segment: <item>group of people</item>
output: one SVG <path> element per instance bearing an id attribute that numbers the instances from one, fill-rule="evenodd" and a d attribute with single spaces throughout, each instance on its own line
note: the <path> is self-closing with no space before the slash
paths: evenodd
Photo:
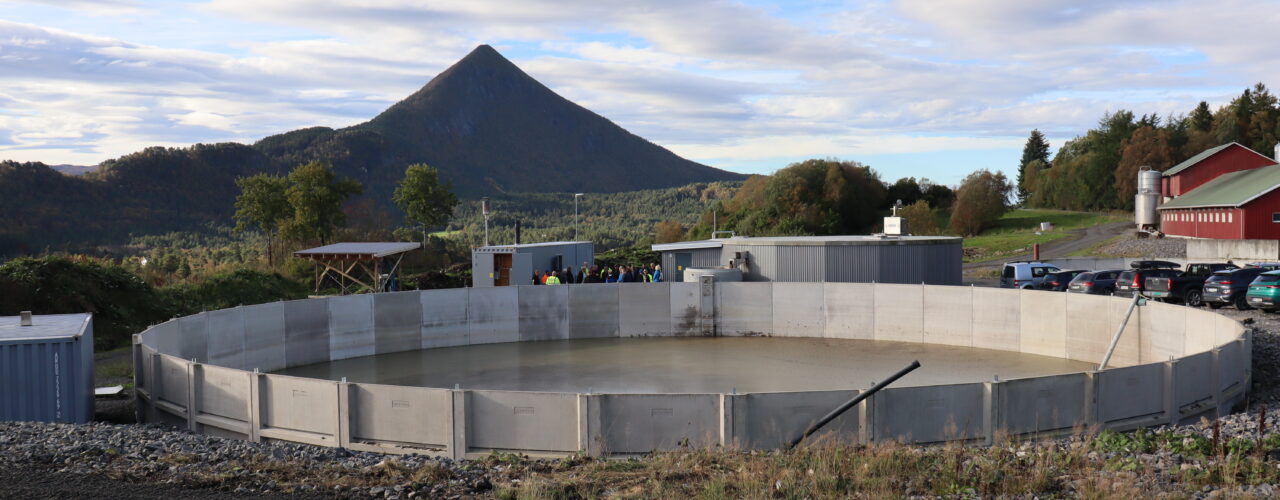
<path id="1" fill-rule="evenodd" d="M 653 283 L 665 281 L 665 277 L 659 264 L 650 264 L 642 266 L 633 266 L 619 265 L 616 269 L 606 266 L 593 265 L 588 268 L 585 261 L 575 275 L 571 267 L 566 267 L 562 270 L 554 270 L 547 272 L 539 270 L 534 273 L 533 280 L 534 285 L 611 283 L 637 283 L 644 282 Z"/>

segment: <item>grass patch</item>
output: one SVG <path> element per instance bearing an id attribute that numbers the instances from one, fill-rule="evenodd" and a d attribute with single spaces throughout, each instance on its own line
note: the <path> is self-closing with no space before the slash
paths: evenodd
<path id="1" fill-rule="evenodd" d="M 989 229 L 979 236 L 965 238 L 964 242 L 965 262 L 976 262 L 998 258 L 1002 256 L 1023 254 L 1030 251 L 1032 245 L 1036 243 L 1045 244 L 1068 236 L 1072 231 L 1097 225 L 1128 220 L 1124 217 L 1110 214 L 1051 210 L 1017 209 L 1009 212 L 1002 217 L 993 228 Z M 1038 234 L 1040 222 L 1050 222 L 1055 226 L 1052 230 Z"/>
<path id="2" fill-rule="evenodd" d="M 124 347 L 96 353 L 94 367 L 95 375 L 95 379 L 100 380 L 107 378 L 127 378 L 132 379 L 134 373 L 133 370 L 131 347 Z"/>

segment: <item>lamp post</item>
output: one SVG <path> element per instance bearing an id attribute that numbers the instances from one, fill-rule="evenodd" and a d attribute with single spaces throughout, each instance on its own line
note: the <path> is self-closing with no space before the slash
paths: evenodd
<path id="1" fill-rule="evenodd" d="M 481 199 L 481 207 L 485 222 L 485 229 L 484 246 L 489 246 L 489 226 L 490 204 L 488 196 Z"/>
<path id="2" fill-rule="evenodd" d="M 573 235 L 574 240 L 578 239 L 579 212 L 579 198 L 585 195 L 583 193 L 575 193 L 574 197 L 575 215 L 575 219 Z"/>

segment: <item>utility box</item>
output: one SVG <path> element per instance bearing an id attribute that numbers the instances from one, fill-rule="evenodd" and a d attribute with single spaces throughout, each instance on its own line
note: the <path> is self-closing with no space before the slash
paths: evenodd
<path id="1" fill-rule="evenodd" d="M 26 325 L 23 317 L 15 316 L 0 317 L 0 420 L 70 423 L 86 423 L 94 419 L 94 362 L 92 318 L 88 313 L 75 314 L 45 315 L 30 316 L 30 325 Z"/>
<path id="2" fill-rule="evenodd" d="M 575 276 L 585 262 L 588 266 L 594 265 L 594 243 L 582 241 L 570 241 L 488 246 L 473 249 L 473 287 L 532 285 L 534 272 L 548 272 L 570 267 Z"/>

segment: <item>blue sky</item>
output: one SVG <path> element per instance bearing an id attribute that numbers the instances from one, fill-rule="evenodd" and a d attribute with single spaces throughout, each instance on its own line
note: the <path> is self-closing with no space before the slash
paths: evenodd
<path id="1" fill-rule="evenodd" d="M 1041 128 L 1055 147 L 1090 128 L 1104 112 L 1122 108 L 1141 113 L 1186 113 L 1201 99 L 1220 106 L 1249 84 L 1276 80 L 1279 55 L 1263 26 L 1277 25 L 1280 15 L 1276 2 L 899 0 L 794 2 L 671 0 L 476 0 L 461 2 L 386 0 L 15 1 L 0 2 L 0 159 L 90 165 L 153 145 L 183 146 L 198 142 L 252 141 L 270 134 L 313 125 L 339 127 L 362 122 L 419 87 L 479 44 L 488 43 L 553 90 L 688 158 L 738 172 L 769 173 L 791 162 L 814 157 L 836 157 L 872 164 L 887 181 L 910 175 L 953 185 L 976 168 L 999 169 L 1011 174 L 1030 129 Z"/>

